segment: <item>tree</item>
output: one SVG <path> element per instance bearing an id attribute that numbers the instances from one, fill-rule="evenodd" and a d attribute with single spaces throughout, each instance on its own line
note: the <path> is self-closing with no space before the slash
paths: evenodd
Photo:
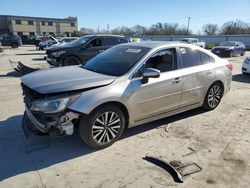
<path id="1" fill-rule="evenodd" d="M 223 24 L 221 28 L 221 34 L 250 34 L 250 25 L 239 20 L 235 20 L 237 21 L 230 21 Z"/>
<path id="2" fill-rule="evenodd" d="M 205 34 L 209 35 L 213 35 L 217 33 L 218 31 L 218 25 L 216 24 L 212 24 L 208 23 L 210 24 L 206 24 L 202 26 L 202 29 Z"/>
<path id="3" fill-rule="evenodd" d="M 142 35 L 146 34 L 147 30 L 147 28 L 143 26 L 139 25 L 135 25 L 132 29 L 134 33 L 134 34 L 138 35 Z"/>
<path id="4" fill-rule="evenodd" d="M 134 33 L 132 29 L 128 27 L 124 26 L 120 26 L 122 27 L 118 27 L 112 30 L 111 31 L 112 34 L 121 35 L 133 35 Z"/>

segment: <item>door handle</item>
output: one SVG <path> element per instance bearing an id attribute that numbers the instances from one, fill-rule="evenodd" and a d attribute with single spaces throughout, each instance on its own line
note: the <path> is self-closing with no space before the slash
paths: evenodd
<path id="1" fill-rule="evenodd" d="M 177 77 L 179 78 L 175 78 L 172 82 L 172 84 L 176 84 L 180 82 L 181 80 L 181 78 Z"/>

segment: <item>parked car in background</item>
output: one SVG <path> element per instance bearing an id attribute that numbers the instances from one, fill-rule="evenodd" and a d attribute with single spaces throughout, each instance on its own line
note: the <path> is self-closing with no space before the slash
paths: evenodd
<path id="1" fill-rule="evenodd" d="M 242 68 L 242 73 L 245 74 L 250 74 L 250 57 L 246 57 L 243 63 Z"/>
<path id="2" fill-rule="evenodd" d="M 84 63 L 91 58 L 111 47 L 118 44 L 124 43 L 128 43 L 129 39 L 125 38 L 124 36 L 112 35 L 107 35 L 102 34 L 98 35 L 88 35 L 81 37 L 78 39 L 70 42 L 65 45 L 58 46 L 51 48 L 46 51 L 47 57 L 46 59 L 49 64 L 56 67 L 60 66 L 77 65 Z"/>
<path id="3" fill-rule="evenodd" d="M 33 44 L 34 45 L 36 41 L 36 37 L 34 36 L 22 35 L 21 37 L 23 45 L 24 44 Z"/>
<path id="4" fill-rule="evenodd" d="M 51 40 L 50 36 L 37 36 L 35 40 L 35 46 L 38 48 L 40 42 L 44 42 L 50 40 Z"/>
<path id="5" fill-rule="evenodd" d="M 184 43 L 191 44 L 204 48 L 206 47 L 206 43 L 204 42 L 198 41 L 198 39 L 196 38 L 182 38 L 181 41 L 182 42 Z"/>
<path id="6" fill-rule="evenodd" d="M 236 55 L 239 55 L 244 56 L 245 52 L 246 49 L 244 44 L 242 42 L 232 41 L 225 41 L 221 43 L 220 46 L 217 46 L 212 49 L 212 53 L 213 53 L 219 56 L 226 57 L 232 57 Z"/>
<path id="7" fill-rule="evenodd" d="M 50 47 L 55 44 L 59 44 L 60 43 L 56 40 L 48 40 L 44 42 L 40 42 L 38 46 L 38 50 L 45 50 L 45 49 Z"/>
<path id="8" fill-rule="evenodd" d="M 65 37 L 67 38 L 62 38 L 58 40 L 58 43 L 54 44 L 51 46 L 46 48 L 46 50 L 50 48 L 56 47 L 59 46 L 65 45 L 70 42 L 79 38 L 75 37 Z"/>
<path id="9" fill-rule="evenodd" d="M 4 46 L 11 46 L 13 48 L 17 48 L 22 45 L 22 41 L 20 37 L 16 35 L 4 35 L 0 37 L 0 41 L 3 47 Z"/>
<path id="10" fill-rule="evenodd" d="M 0 52 L 3 52 L 3 48 L 1 42 L 0 43 Z"/>
<path id="11" fill-rule="evenodd" d="M 49 40 L 43 41 L 42 41 L 39 43 L 37 48 L 39 49 L 37 50 L 46 50 L 44 49 L 53 45 L 53 44 L 57 44 L 58 42 L 58 40 L 52 36 L 51 35 L 47 37 L 49 37 Z"/>
<path id="12" fill-rule="evenodd" d="M 106 148 L 119 139 L 126 127 L 131 127 L 199 107 L 209 110 L 215 109 L 219 104 L 223 96 L 229 92 L 232 78 L 232 65 L 226 60 L 222 59 L 208 51 L 193 45 L 169 42 L 143 42 L 141 43 L 135 43 L 121 44 L 113 47 L 87 61 L 86 65 L 63 67 L 50 69 L 46 71 L 39 71 L 26 75 L 21 78 L 26 109 L 24 116 L 23 123 L 24 130 L 28 130 L 31 121 L 34 128 L 40 132 L 48 134 L 52 131 L 56 132 L 60 135 L 72 135 L 74 131 L 74 126 L 78 124 L 79 133 L 82 139 L 90 146 L 94 148 Z M 87 36 L 91 38 L 83 38 L 79 41 L 88 41 L 95 38 L 99 39 L 99 36 Z"/>

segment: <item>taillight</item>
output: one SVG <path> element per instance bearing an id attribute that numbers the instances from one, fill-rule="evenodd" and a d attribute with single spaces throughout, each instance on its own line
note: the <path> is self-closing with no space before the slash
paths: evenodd
<path id="1" fill-rule="evenodd" d="M 226 65 L 228 69 L 232 72 L 233 70 L 233 65 L 232 64 L 228 64 Z"/>

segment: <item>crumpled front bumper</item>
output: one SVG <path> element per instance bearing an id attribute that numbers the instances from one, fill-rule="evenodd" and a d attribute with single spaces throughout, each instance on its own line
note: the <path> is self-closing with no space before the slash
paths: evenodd
<path id="1" fill-rule="evenodd" d="M 37 119 L 33 113 L 29 110 L 27 106 L 23 117 L 22 126 L 24 132 L 27 137 L 31 133 L 33 133 L 37 135 L 41 135 L 48 134 L 52 131 L 57 132 L 58 135 L 72 135 L 74 130 L 74 125 L 72 121 L 78 119 L 79 115 L 79 114 L 72 112 L 66 112 L 62 115 L 58 117 L 58 116 L 55 115 L 55 117 L 53 117 L 59 121 L 54 121 L 48 122 L 48 125 L 44 123 L 43 123 Z"/>
<path id="2" fill-rule="evenodd" d="M 47 126 L 39 122 L 27 107 L 26 106 L 26 110 L 25 112 L 28 118 L 37 130 L 43 133 L 48 133 L 48 131 L 46 127 Z"/>

